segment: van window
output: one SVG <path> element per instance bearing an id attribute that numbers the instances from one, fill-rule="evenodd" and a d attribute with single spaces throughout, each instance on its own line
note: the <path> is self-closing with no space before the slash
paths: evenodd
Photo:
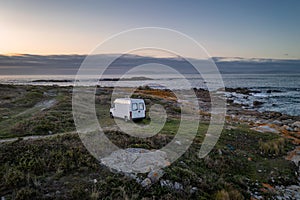
<path id="1" fill-rule="evenodd" d="M 139 103 L 139 110 L 144 110 L 144 104 L 143 103 Z"/>
<path id="2" fill-rule="evenodd" d="M 132 106 L 132 110 L 134 111 L 138 110 L 138 106 L 137 103 L 133 103 Z"/>

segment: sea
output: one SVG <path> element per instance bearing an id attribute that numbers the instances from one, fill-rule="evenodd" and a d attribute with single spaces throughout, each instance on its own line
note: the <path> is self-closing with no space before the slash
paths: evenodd
<path id="1" fill-rule="evenodd" d="M 252 91 L 250 94 L 242 94 L 234 92 L 225 92 L 224 95 L 235 102 L 241 104 L 246 109 L 253 109 L 261 112 L 266 111 L 274 111 L 294 116 L 300 116 L 300 74 L 222 74 L 221 77 L 222 84 L 226 87 L 231 88 L 246 88 Z M 190 88 L 200 88 L 207 89 L 208 85 L 212 85 L 216 82 L 215 78 L 208 78 L 204 80 L 202 77 L 193 74 L 189 74 L 182 76 L 175 76 L 163 74 L 157 75 L 151 75 L 151 79 L 144 80 L 131 78 L 118 81 L 115 80 L 113 75 L 106 75 L 105 77 L 101 77 L 101 81 L 99 81 L 99 77 L 91 77 L 80 80 L 81 85 L 92 86 L 96 84 L 105 87 L 127 86 L 132 87 L 143 86 L 147 85 L 154 88 L 163 89 L 186 89 L 186 84 L 182 84 L 187 82 Z M 19 75 L 1 76 L 0 74 L 0 84 L 33 85 L 49 85 L 68 86 L 76 84 L 74 75 Z M 257 106 L 252 105 L 254 101 L 261 102 L 261 105 Z M 144 77 L 144 75 L 135 75 L 135 77 Z M 216 84 L 219 84 L 220 80 L 218 80 Z"/>

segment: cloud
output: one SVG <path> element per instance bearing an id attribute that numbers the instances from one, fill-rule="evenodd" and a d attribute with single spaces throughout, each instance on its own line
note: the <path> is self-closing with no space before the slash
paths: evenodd
<path id="1" fill-rule="evenodd" d="M 0 55 L 0 74 L 3 75 L 51 75 L 55 74 L 60 75 L 75 75 L 86 55 L 49 55 L 45 56 L 41 55 L 22 54 L 20 55 Z M 250 73 L 254 74 L 255 73 L 300 73 L 300 60 L 267 59 L 261 58 L 252 58 L 248 59 L 239 57 L 214 57 L 211 59 L 215 62 L 221 73 L 241 73 L 245 74 Z M 108 59 L 112 57 L 120 57 L 114 61 L 106 72 L 108 74 L 122 74 L 136 66 L 151 63 L 157 63 L 173 67 L 176 70 L 183 74 L 187 74 L 196 73 L 195 69 L 185 60 L 181 58 L 162 58 L 132 55 L 120 55 L 105 54 L 101 55 L 93 55 L 96 61 L 100 61 L 104 59 Z M 206 65 L 210 63 L 206 60 L 193 60 L 201 65 Z M 96 65 L 101 67 L 101 62 Z"/>

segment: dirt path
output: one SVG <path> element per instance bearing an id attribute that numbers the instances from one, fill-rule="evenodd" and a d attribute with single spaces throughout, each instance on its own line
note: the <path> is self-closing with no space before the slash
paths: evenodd
<path id="1" fill-rule="evenodd" d="M 42 139 L 54 137 L 63 135 L 68 134 L 77 134 L 77 132 L 75 131 L 73 132 L 68 132 L 55 134 L 49 135 L 35 135 L 31 136 L 17 137 L 13 138 L 3 139 L 0 140 L 0 144 L 3 143 L 9 142 L 13 142 L 19 140 L 19 139 L 24 140 L 31 140 Z"/>
<path id="2" fill-rule="evenodd" d="M 71 132 L 67 132 L 54 134 L 48 135 L 34 135 L 30 136 L 18 137 L 4 139 L 0 139 L 0 145 L 1 143 L 12 142 L 19 140 L 17 139 L 26 140 L 33 140 L 49 138 L 54 137 L 60 136 L 68 134 L 78 134 L 77 131 L 73 131 Z M 118 129 L 117 126 L 108 126 L 106 127 L 102 127 L 102 129 L 103 131 L 116 130 Z"/>
<path id="3" fill-rule="evenodd" d="M 14 116 L 15 117 L 23 116 L 24 115 L 29 114 L 31 115 L 49 108 L 53 106 L 57 103 L 57 100 L 55 99 L 49 99 L 51 100 L 46 100 L 38 103 L 33 107 L 26 110 Z"/>

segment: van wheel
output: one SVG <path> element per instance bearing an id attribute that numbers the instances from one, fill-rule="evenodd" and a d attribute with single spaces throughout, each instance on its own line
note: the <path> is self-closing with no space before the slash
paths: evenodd
<path id="1" fill-rule="evenodd" d="M 126 115 L 124 118 L 125 122 L 129 121 L 128 120 L 128 117 Z"/>
<path id="2" fill-rule="evenodd" d="M 110 112 L 110 117 L 113 118 L 114 118 L 113 114 L 111 113 Z"/>

